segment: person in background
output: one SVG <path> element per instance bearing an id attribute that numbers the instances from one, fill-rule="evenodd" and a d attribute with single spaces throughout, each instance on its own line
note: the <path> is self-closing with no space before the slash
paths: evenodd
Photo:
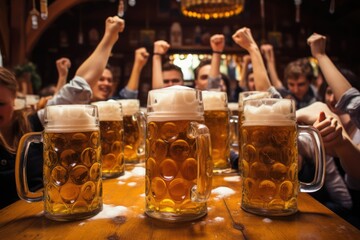
<path id="1" fill-rule="evenodd" d="M 43 131 L 44 108 L 29 114 L 29 112 L 25 110 L 14 111 L 14 104 L 16 96 L 17 83 L 13 74 L 7 69 L 0 67 L 0 160 L 0 209 L 14 202 L 19 199 L 17 193 L 15 181 L 15 174 L 14 170 L 17 146 L 20 139 L 25 133 L 33 131 Z M 105 32 L 101 40 L 93 52 L 80 66 L 76 71 L 76 75 L 69 83 L 65 84 L 53 98 L 48 101 L 47 105 L 81 103 L 88 104 L 92 93 L 91 88 L 100 77 L 105 67 L 111 52 L 112 47 L 117 41 L 119 36 L 119 32 L 123 32 L 125 22 L 116 16 L 114 17 L 108 17 L 105 22 Z M 36 191 L 42 187 L 42 170 L 43 166 L 42 149 L 42 143 L 37 146 L 31 146 L 30 152 L 28 158 L 28 170 L 27 174 L 30 191 Z"/>
<path id="2" fill-rule="evenodd" d="M 140 75 L 143 68 L 147 62 L 148 56 L 149 55 L 145 48 L 138 48 L 135 52 L 135 57 L 133 66 L 130 78 L 126 86 L 119 91 L 117 95 L 111 97 L 114 87 L 114 83 L 113 70 L 111 66 L 107 65 L 104 70 L 101 76 L 97 82 L 92 88 L 92 95 L 91 102 L 108 100 L 109 98 L 120 99 L 137 99 L 138 95 L 138 88 L 140 79 Z"/>
<path id="3" fill-rule="evenodd" d="M 152 89 L 156 89 L 176 85 L 184 85 L 184 80 L 183 73 L 180 67 L 174 64 L 167 62 L 164 65 L 162 62 L 162 58 L 167 52 L 170 46 L 165 40 L 159 40 L 154 42 L 153 58 L 152 67 Z"/>
<path id="4" fill-rule="evenodd" d="M 225 39 L 224 35 L 220 34 L 216 34 L 211 36 L 210 40 L 210 44 L 212 51 L 212 55 L 211 59 L 205 59 L 201 61 L 197 67 L 194 72 L 194 80 L 195 88 L 201 90 L 218 90 L 228 92 L 228 91 L 225 81 L 222 77 L 220 71 L 221 55 L 223 52 L 225 45 Z"/>
<path id="5" fill-rule="evenodd" d="M 351 86 L 351 85 L 346 79 L 339 71 L 330 59 L 325 52 L 326 42 L 326 37 L 319 34 L 314 33 L 309 37 L 307 41 L 309 46 L 310 46 L 313 57 L 317 59 L 320 68 L 323 74 L 326 81 L 334 92 L 334 95 L 337 100 L 336 108 L 343 112 L 345 112 L 349 114 L 352 120 L 359 129 L 360 127 L 360 92 Z"/>
<path id="6" fill-rule="evenodd" d="M 254 77 L 255 82 L 254 83 L 256 91 L 269 91 L 273 97 L 281 97 L 278 91 L 272 86 L 267 73 L 260 51 L 258 46 L 252 36 L 251 31 L 248 27 L 244 27 L 237 30 L 232 36 L 235 43 L 246 50 L 247 50 L 250 55 L 251 60 L 253 69 Z"/>
<path id="7" fill-rule="evenodd" d="M 243 56 L 242 61 L 242 67 L 241 78 L 239 82 L 239 85 L 243 91 L 255 91 L 255 83 L 253 69 L 251 62 L 251 58 L 249 54 L 247 54 Z"/>

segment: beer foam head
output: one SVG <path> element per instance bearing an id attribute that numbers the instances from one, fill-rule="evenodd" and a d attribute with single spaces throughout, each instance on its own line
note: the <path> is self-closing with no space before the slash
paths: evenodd
<path id="1" fill-rule="evenodd" d="M 123 111 L 123 115 L 132 115 L 139 111 L 140 107 L 140 101 L 137 99 L 122 99 L 120 100 L 115 100 L 120 103 L 121 103 Z"/>
<path id="2" fill-rule="evenodd" d="M 202 91 L 203 102 L 204 106 L 204 110 L 227 110 L 227 104 L 228 104 L 227 100 L 227 96 L 226 92 L 214 91 Z"/>
<path id="3" fill-rule="evenodd" d="M 239 95 L 239 108 L 242 108 L 243 104 L 243 103 L 245 100 L 254 99 L 268 98 L 272 96 L 271 95 L 269 92 L 263 91 L 244 91 L 246 92 L 241 92 Z"/>
<path id="4" fill-rule="evenodd" d="M 99 126 L 98 111 L 96 106 L 88 105 L 53 105 L 51 106 L 47 106 L 45 110 L 44 120 L 45 122 L 45 129 L 52 131 L 67 131 L 98 130 Z"/>
<path id="5" fill-rule="evenodd" d="M 116 100 L 110 100 L 106 101 L 103 101 L 93 102 L 92 105 L 96 105 L 98 109 L 99 116 L 99 120 L 102 121 L 120 121 L 123 119 L 122 114 L 122 108 L 120 103 L 115 101 Z"/>
<path id="6" fill-rule="evenodd" d="M 179 119 L 185 119 L 196 116 L 196 118 L 203 117 L 203 105 L 201 91 L 191 88 L 184 86 L 173 86 L 165 88 L 152 90 L 148 93 L 147 112 L 148 117 L 175 117 Z"/>
<path id="7" fill-rule="evenodd" d="M 265 99 L 248 100 L 244 101 L 244 123 L 253 124 L 258 124 L 260 123 L 270 125 L 286 122 L 295 122 L 295 104 L 293 100 L 289 99 L 285 99 L 263 98 Z"/>

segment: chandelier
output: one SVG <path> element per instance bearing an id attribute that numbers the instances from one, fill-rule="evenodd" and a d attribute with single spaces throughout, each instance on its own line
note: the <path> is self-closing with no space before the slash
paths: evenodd
<path id="1" fill-rule="evenodd" d="M 244 0 L 181 0 L 181 11 L 185 16 L 208 20 L 209 19 L 227 18 L 237 14 L 241 13 L 244 7 Z"/>

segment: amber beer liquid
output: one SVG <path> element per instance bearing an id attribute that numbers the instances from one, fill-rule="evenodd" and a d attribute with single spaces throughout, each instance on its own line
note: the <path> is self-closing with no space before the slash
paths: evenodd
<path id="1" fill-rule="evenodd" d="M 205 125 L 209 128 L 211 137 L 212 152 L 212 156 L 214 164 L 214 171 L 220 173 L 224 170 L 231 170 L 230 157 L 230 127 L 229 110 L 227 104 L 227 96 L 225 92 L 207 91 L 202 91 L 204 106 L 204 113 Z"/>
<path id="2" fill-rule="evenodd" d="M 202 105 L 198 97 L 199 91 L 185 87 L 178 86 L 163 89 L 150 91 L 148 101 L 147 129 L 146 148 L 146 208 L 145 212 L 148 216 L 156 218 L 161 220 L 173 222 L 193 220 L 204 216 L 207 212 L 207 206 L 206 202 L 211 190 L 212 167 L 210 134 L 206 126 L 202 124 L 204 121 Z"/>
<path id="3" fill-rule="evenodd" d="M 145 121 L 144 117 L 140 111 L 140 104 L 139 100 L 135 99 L 123 99 L 121 100 L 117 100 L 117 102 L 121 103 L 123 110 L 124 137 L 124 159 L 125 163 L 138 163 L 145 160 L 143 158 L 144 153 L 145 135 L 144 137 L 145 131 Z"/>
<path id="4" fill-rule="evenodd" d="M 53 220 L 62 221 L 77 220 L 92 217 L 102 210 L 102 194 L 101 149 L 99 123 L 97 107 L 90 105 L 54 105 L 45 107 L 44 122 L 44 129 L 43 133 L 28 133 L 21 138 L 19 145 L 15 169 L 17 190 L 20 198 L 31 202 L 38 201 L 44 201 L 44 215 L 48 218 Z M 44 147 L 43 154 L 44 160 L 43 171 L 44 190 L 36 192 L 29 192 L 27 188 L 23 169 L 26 168 L 27 144 L 42 141 Z M 23 156 L 19 153 L 25 151 Z"/>
<path id="5" fill-rule="evenodd" d="M 113 100 L 105 101 L 91 103 L 98 107 L 100 123 L 101 145 L 102 169 L 102 178 L 113 178 L 121 176 L 125 173 L 124 151 L 123 128 L 123 122 L 122 109 L 121 104 Z"/>
<path id="6" fill-rule="evenodd" d="M 298 153 L 297 142 L 298 130 L 303 131 L 310 135 L 319 137 L 318 132 L 310 129 L 312 128 L 298 128 L 295 119 L 295 108 L 293 100 L 285 99 L 268 99 L 247 100 L 244 103 L 244 115 L 241 130 L 241 136 L 240 145 L 242 150 L 241 163 L 241 174 L 243 181 L 242 199 L 241 206 L 246 211 L 261 215 L 270 216 L 278 216 L 289 215 L 297 212 L 297 198 L 299 191 L 316 191 L 322 186 L 324 174 L 324 156 L 321 150 L 321 142 L 314 140 L 314 146 L 318 146 L 318 154 L 323 162 L 319 164 L 319 174 L 318 178 L 314 180 L 315 184 L 310 188 L 298 180 Z M 319 158 L 314 160 L 319 162 Z"/>
<path id="7" fill-rule="evenodd" d="M 102 209 L 102 195 L 100 194 L 102 190 L 101 170 L 100 151 L 100 134 L 98 130 L 88 131 L 73 130 L 78 132 L 63 132 L 65 131 L 44 132 L 44 162 L 44 177 L 45 213 L 53 220 L 52 216 L 66 220 L 73 217 L 80 218 L 95 214 Z"/>

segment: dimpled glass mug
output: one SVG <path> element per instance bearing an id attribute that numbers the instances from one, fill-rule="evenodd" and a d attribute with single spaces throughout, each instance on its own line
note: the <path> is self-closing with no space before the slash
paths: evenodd
<path id="1" fill-rule="evenodd" d="M 145 213 L 149 216 L 162 220 L 172 222 L 186 221 L 196 219 L 206 215 L 207 211 L 207 200 L 211 192 L 213 169 L 213 164 L 211 156 L 211 143 L 209 130 L 204 124 L 204 114 L 201 91 L 182 86 L 173 86 L 171 87 L 150 91 L 148 96 L 147 121 L 146 154 L 146 208 Z"/>
<path id="2" fill-rule="evenodd" d="M 93 102 L 92 105 L 96 105 L 98 107 L 100 126 L 102 166 L 102 178 L 115 178 L 125 174 L 125 170 L 123 133 L 124 135 L 123 122 L 123 117 L 121 104 L 113 100 L 109 100 L 107 101 L 103 101 Z"/>
<path id="3" fill-rule="evenodd" d="M 227 96 L 226 92 L 214 91 L 202 91 L 203 102 L 204 106 L 204 114 L 205 124 L 209 129 L 211 137 L 212 154 L 212 158 L 214 163 L 214 172 L 217 173 L 229 172 L 231 170 L 230 157 L 230 127 L 229 110 L 228 105 Z"/>
<path id="4" fill-rule="evenodd" d="M 289 99 L 281 99 L 266 98 L 262 99 L 244 100 L 243 121 L 240 131 L 241 135 L 240 145 L 242 149 L 241 170 L 241 174 L 243 186 L 241 207 L 246 211 L 260 215 L 271 216 L 281 216 L 293 214 L 297 211 L 297 196 L 299 191 L 304 192 L 314 192 L 320 189 L 324 183 L 325 165 L 325 159 L 324 150 L 320 134 L 316 129 L 311 126 L 298 126 L 296 122 L 294 101 Z M 316 167 L 314 180 L 310 183 L 299 182 L 298 177 L 298 153 L 297 138 L 304 134 L 308 135 L 312 141 L 315 151 L 314 155 Z"/>
<path id="5" fill-rule="evenodd" d="M 146 120 L 144 114 L 140 110 L 140 101 L 137 99 L 122 99 L 120 100 L 115 100 L 120 103 L 121 103 L 123 111 L 124 135 L 124 157 L 125 163 L 138 163 L 144 161 L 144 154 L 145 136 Z"/>
<path id="6" fill-rule="evenodd" d="M 47 218 L 60 221 L 76 220 L 92 217 L 101 211 L 103 206 L 102 197 L 101 154 L 99 123 L 97 107 L 92 105 L 54 105 L 45 107 L 44 124 L 44 131 L 41 133 L 28 133 L 21 138 L 18 149 L 15 172 L 17 189 L 20 198 L 27 201 L 44 201 L 44 213 Z M 43 192 L 29 192 L 26 180 L 26 170 L 27 154 L 30 143 L 43 141 L 43 158 L 44 156 L 43 173 L 44 188 Z M 24 157 L 21 155 L 24 150 Z"/>

